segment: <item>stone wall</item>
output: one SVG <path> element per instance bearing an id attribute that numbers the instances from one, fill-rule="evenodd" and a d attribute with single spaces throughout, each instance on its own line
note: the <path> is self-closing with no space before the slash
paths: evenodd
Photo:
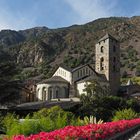
<path id="1" fill-rule="evenodd" d="M 110 84 L 110 86 L 112 94 L 116 94 L 119 88 L 120 84 L 120 50 L 119 41 L 118 43 L 115 39 L 113 40 L 112 38 L 108 38 L 106 39 L 101 41 L 97 43 L 95 49 L 96 47 L 96 57 L 95 55 L 96 61 L 95 68 L 98 73 L 105 74 L 106 77 Z"/>

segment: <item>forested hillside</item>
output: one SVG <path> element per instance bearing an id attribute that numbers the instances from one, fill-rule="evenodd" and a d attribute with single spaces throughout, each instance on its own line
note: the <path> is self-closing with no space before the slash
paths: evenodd
<path id="1" fill-rule="evenodd" d="M 139 61 L 140 55 L 140 17 L 134 17 L 130 18 L 122 17 L 112 17 L 110 18 L 104 18 L 93 21 L 84 25 L 74 25 L 70 27 L 55 29 L 49 29 L 46 27 L 37 27 L 25 30 L 18 31 L 6 30 L 2 30 L 0 33 L 0 56 L 2 57 L 1 62 L 9 59 L 11 63 L 15 64 L 18 70 L 15 74 L 13 78 L 23 80 L 41 75 L 44 79 L 48 77 L 54 72 L 58 65 L 64 65 L 72 68 L 86 63 L 90 63 L 95 64 L 95 43 L 103 36 L 107 33 L 109 33 L 120 41 L 121 49 L 121 76 L 126 77 L 131 76 L 140 75 L 140 59 Z"/>

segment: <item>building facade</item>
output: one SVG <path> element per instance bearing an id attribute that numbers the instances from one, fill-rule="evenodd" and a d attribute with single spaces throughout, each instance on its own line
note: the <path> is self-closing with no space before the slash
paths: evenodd
<path id="1" fill-rule="evenodd" d="M 36 96 L 37 96 L 39 101 L 51 100 L 53 99 L 68 98 L 72 98 L 77 97 L 82 94 L 84 93 L 84 88 L 85 90 L 84 84 L 89 80 L 88 78 L 92 76 L 93 76 L 94 80 L 97 77 L 99 77 L 92 67 L 88 64 L 81 66 L 71 70 L 60 66 L 53 75 L 52 77 L 37 84 L 36 92 Z"/>

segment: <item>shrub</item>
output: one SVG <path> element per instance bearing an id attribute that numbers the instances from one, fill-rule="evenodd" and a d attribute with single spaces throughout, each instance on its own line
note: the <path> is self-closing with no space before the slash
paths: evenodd
<path id="1" fill-rule="evenodd" d="M 101 119 L 97 121 L 96 117 L 92 116 L 88 117 L 89 116 L 85 116 L 82 121 L 82 119 L 79 119 L 79 121 L 81 124 L 82 125 L 95 124 L 102 124 L 103 123 L 103 119 L 102 121 Z"/>
<path id="2" fill-rule="evenodd" d="M 6 118 L 5 116 L 2 122 L 2 124 L 4 131 L 7 132 L 5 133 L 9 135 L 11 131 L 11 129 L 15 127 L 15 125 L 18 125 L 18 116 L 17 116 L 14 114 L 8 113 L 6 116 Z M 16 131 L 16 133 L 17 133 L 17 132 Z"/>
<path id="3" fill-rule="evenodd" d="M 122 98 L 115 96 L 107 96 L 105 97 L 95 98 L 91 99 L 93 98 L 88 99 L 90 98 L 85 98 L 81 101 L 83 101 L 81 107 L 77 110 L 79 111 L 79 115 L 81 115 L 81 117 L 93 115 L 91 116 L 95 116 L 98 120 L 101 119 L 105 121 L 110 121 L 112 118 L 112 116 L 114 112 L 114 110 L 118 110 L 118 108 L 124 109 L 122 108 L 127 108 L 127 106 L 126 101 Z"/>
<path id="4" fill-rule="evenodd" d="M 48 132 L 52 131 L 56 129 L 62 128 L 68 125 L 75 124 L 73 123 L 77 124 L 77 120 L 72 113 L 68 112 L 66 112 L 59 107 L 57 106 L 55 106 L 49 109 L 44 108 L 39 111 L 34 113 L 32 117 L 31 118 L 28 114 L 25 118 L 24 121 L 20 122 L 18 118 L 19 117 L 14 114 L 7 114 L 7 115 L 3 121 L 3 125 L 5 129 L 7 135 L 12 136 L 12 135 L 23 134 L 26 136 L 30 135 L 31 134 L 40 133 L 38 132 L 44 131 Z"/>
<path id="5" fill-rule="evenodd" d="M 69 140 L 89 140 L 93 139 L 95 140 L 112 139 L 112 135 L 113 136 L 116 134 L 124 132 L 124 131 L 133 127 L 140 124 L 140 119 L 135 119 L 133 120 L 123 120 L 115 122 L 109 122 L 101 124 L 91 124 L 83 126 L 68 126 L 62 129 L 56 130 L 49 133 L 44 132 L 40 132 L 39 134 L 32 135 L 28 137 L 26 137 L 23 135 L 13 136 L 12 139 L 15 140 L 26 140 L 24 139 L 33 140 Z"/>
<path id="6" fill-rule="evenodd" d="M 20 129 L 19 133 L 22 134 L 26 135 L 27 136 L 31 134 L 35 134 L 39 132 L 40 132 L 40 126 L 38 120 L 34 120 L 26 118 L 25 117 L 25 121 L 19 124 L 19 129 Z M 14 132 L 14 130 L 12 134 L 13 136 Z"/>
<path id="7" fill-rule="evenodd" d="M 125 109 L 117 111 L 115 113 L 114 117 L 112 119 L 113 121 L 124 120 L 128 120 L 133 119 L 138 117 L 138 114 L 130 108 L 129 109 Z"/>

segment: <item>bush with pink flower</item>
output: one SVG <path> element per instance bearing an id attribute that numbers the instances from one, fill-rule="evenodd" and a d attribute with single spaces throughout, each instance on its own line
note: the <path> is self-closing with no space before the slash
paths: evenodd
<path id="1" fill-rule="evenodd" d="M 82 139 L 82 140 L 86 139 L 91 140 L 102 140 L 106 138 L 108 138 L 118 133 L 121 133 L 128 129 L 129 129 L 138 125 L 140 125 L 140 119 L 138 118 L 139 119 L 127 120 L 122 120 L 114 122 L 109 122 L 101 124 L 91 124 L 83 126 L 67 126 L 63 128 L 50 132 L 41 132 L 37 134 L 31 135 L 27 137 L 26 137 L 23 135 L 17 135 L 12 137 L 11 139 L 14 140 L 78 140 Z M 5 138 L 5 140 L 8 140 L 8 138 Z"/>

